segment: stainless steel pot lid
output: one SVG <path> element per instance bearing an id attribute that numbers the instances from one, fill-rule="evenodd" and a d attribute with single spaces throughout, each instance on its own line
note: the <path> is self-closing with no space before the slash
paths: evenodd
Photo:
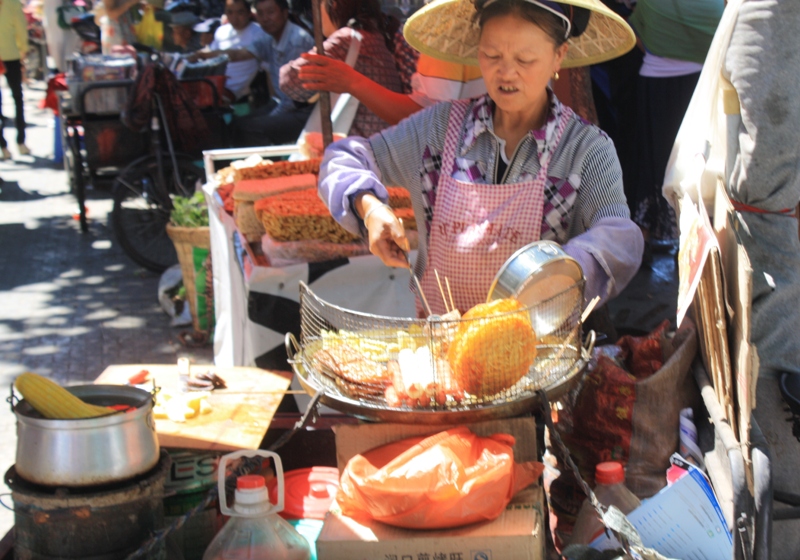
<path id="1" fill-rule="evenodd" d="M 540 337 L 553 333 L 570 320 L 576 309 L 581 309 L 583 302 L 583 272 L 579 263 L 565 252 L 559 244 L 551 241 L 536 241 L 525 246 L 514 253 L 504 264 L 496 275 L 490 287 L 487 301 L 503 298 L 513 298 L 527 307 L 531 307 L 531 316 L 536 333 Z"/>

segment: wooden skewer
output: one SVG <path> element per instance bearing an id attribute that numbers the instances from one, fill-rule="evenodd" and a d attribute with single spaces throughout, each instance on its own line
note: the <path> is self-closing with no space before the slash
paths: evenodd
<path id="1" fill-rule="evenodd" d="M 600 300 L 600 296 L 595 296 L 589 303 L 581 316 L 581 323 L 584 323 L 596 305 Z"/>
<path id="2" fill-rule="evenodd" d="M 448 294 L 450 299 L 450 303 L 451 309 L 456 309 L 450 287 L 449 280 L 446 276 L 445 278 L 445 282 Z"/>
<path id="3" fill-rule="evenodd" d="M 443 300 L 445 308 L 448 313 L 451 311 L 448 301 L 445 295 L 438 271 L 439 270 L 434 270 L 440 292 L 440 294 Z"/>

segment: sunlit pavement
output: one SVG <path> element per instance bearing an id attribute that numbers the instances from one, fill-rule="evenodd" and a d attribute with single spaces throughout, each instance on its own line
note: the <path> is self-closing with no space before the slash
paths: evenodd
<path id="1" fill-rule="evenodd" d="M 111 208 L 110 191 L 91 191 L 87 203 L 90 221 L 89 233 L 82 234 L 73 215 L 77 213 L 77 205 L 68 188 L 67 176 L 61 165 L 52 162 L 54 147 L 54 118 L 50 110 L 36 108 L 44 95 L 44 83 L 31 83 L 25 91 L 28 146 L 33 154 L 19 157 L 16 150 L 16 131 L 13 126 L 14 105 L 4 79 L 2 83 L 2 106 L 6 121 L 5 135 L 15 161 L 0 161 L 0 255 L 0 390 L 7 396 L 14 377 L 24 371 L 32 371 L 49 377 L 62 384 L 92 382 L 108 364 L 131 363 L 174 363 L 179 356 L 191 356 L 198 364 L 213 361 L 211 348 L 186 350 L 178 340 L 179 333 L 187 328 L 172 328 L 157 301 L 158 276 L 139 267 L 127 258 L 114 239 L 107 220 Z M 13 464 L 16 451 L 16 421 L 7 403 L 0 407 L 0 472 L 4 473 Z M 13 526 L 13 513 L 0 507 L 0 537 Z M 10 506 L 10 497 L 4 496 L 1 501 Z M 4 484 L 0 493 L 9 492 Z"/>

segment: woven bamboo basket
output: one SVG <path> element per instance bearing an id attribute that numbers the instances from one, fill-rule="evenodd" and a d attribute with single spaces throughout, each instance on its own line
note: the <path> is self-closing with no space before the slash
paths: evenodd
<path id="1" fill-rule="evenodd" d="M 167 224 L 166 230 L 175 247 L 182 273 L 184 286 L 186 290 L 186 298 L 189 304 L 194 330 L 200 331 L 200 323 L 197 310 L 196 278 L 193 259 L 193 248 L 210 249 L 210 233 L 208 227 L 180 227 Z"/>

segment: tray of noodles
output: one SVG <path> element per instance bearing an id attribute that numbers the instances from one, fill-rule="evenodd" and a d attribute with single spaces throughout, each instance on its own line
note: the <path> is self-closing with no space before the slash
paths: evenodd
<path id="1" fill-rule="evenodd" d="M 300 285 L 301 332 L 299 340 L 290 333 L 285 337 L 289 361 L 303 389 L 313 396 L 321 392 L 319 402 L 344 413 L 374 421 L 406 423 L 449 424 L 513 416 L 535 409 L 539 402 L 537 392 L 543 388 L 550 398 L 557 398 L 569 389 L 588 362 L 594 342 L 594 332 L 589 332 L 584 346 L 581 325 L 583 282 L 533 306 L 525 307 L 513 299 L 500 299 L 478 305 L 461 316 L 457 311 L 424 319 L 387 317 L 345 309 L 322 300 L 304 284 Z M 558 328 L 539 338 L 533 327 L 542 316 L 565 318 Z"/>

